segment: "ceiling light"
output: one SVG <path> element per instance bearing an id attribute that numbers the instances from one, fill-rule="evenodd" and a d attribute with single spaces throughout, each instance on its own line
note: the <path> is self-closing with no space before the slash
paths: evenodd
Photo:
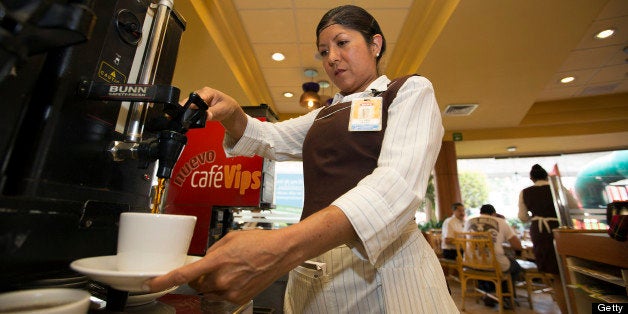
<path id="1" fill-rule="evenodd" d="M 289 92 L 284 92 L 283 95 L 284 97 L 289 98 L 293 97 L 294 95 L 293 93 Z"/>
<path id="2" fill-rule="evenodd" d="M 308 109 L 314 109 L 320 107 L 320 97 L 318 94 L 320 87 L 318 83 L 314 82 L 305 82 L 302 86 L 304 92 L 300 98 L 300 105 Z"/>
<path id="3" fill-rule="evenodd" d="M 615 30 L 613 29 L 608 29 L 598 32 L 595 36 L 595 38 L 599 39 L 603 39 L 607 38 L 611 36 L 615 33 Z"/>
<path id="4" fill-rule="evenodd" d="M 569 77 L 565 77 L 561 79 L 560 80 L 561 83 L 566 84 L 574 81 L 575 79 L 575 77 L 571 76 L 567 76 Z"/>
<path id="5" fill-rule="evenodd" d="M 322 88 L 326 88 L 330 87 L 330 83 L 329 82 L 325 80 L 320 80 L 322 81 L 318 81 L 319 86 Z"/>
<path id="6" fill-rule="evenodd" d="M 307 78 L 308 77 L 312 78 L 318 75 L 318 71 L 314 69 L 307 69 L 305 71 L 304 69 L 304 74 Z"/>
<path id="7" fill-rule="evenodd" d="M 507 147 L 507 151 L 510 152 L 514 152 L 518 149 L 517 148 L 516 146 L 509 146 L 511 147 Z"/>
<path id="8" fill-rule="evenodd" d="M 282 53 L 277 52 L 272 54 L 271 58 L 276 61 L 282 61 L 286 58 L 285 57 Z"/>

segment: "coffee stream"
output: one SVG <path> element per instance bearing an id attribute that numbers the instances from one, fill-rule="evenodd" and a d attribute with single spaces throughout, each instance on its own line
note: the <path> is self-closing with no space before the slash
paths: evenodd
<path id="1" fill-rule="evenodd" d="M 157 184 L 155 187 L 155 194 L 152 200 L 151 207 L 151 213 L 155 214 L 159 214 L 163 196 L 165 190 L 166 182 L 167 178 L 158 178 Z"/>

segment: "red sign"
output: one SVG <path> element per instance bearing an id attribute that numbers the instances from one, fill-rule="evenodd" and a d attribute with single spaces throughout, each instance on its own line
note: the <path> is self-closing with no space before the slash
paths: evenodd
<path id="1" fill-rule="evenodd" d="M 258 207 L 260 203 L 260 193 L 263 182 L 263 158 L 258 156 L 250 157 L 239 157 L 227 158 L 222 145 L 225 129 L 220 123 L 208 121 L 203 129 L 192 129 L 187 132 L 188 142 L 173 170 L 166 195 L 164 212 L 171 214 L 197 215 L 197 221 L 194 234 L 190 248 L 190 254 L 204 254 L 208 241 L 212 207 L 216 206 L 227 207 Z"/>

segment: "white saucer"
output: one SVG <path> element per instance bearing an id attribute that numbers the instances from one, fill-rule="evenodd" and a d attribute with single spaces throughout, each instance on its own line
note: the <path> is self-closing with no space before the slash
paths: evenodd
<path id="1" fill-rule="evenodd" d="M 127 298 L 126 306 L 137 306 L 146 304 L 151 302 L 158 298 L 167 294 L 177 289 L 178 285 L 169 289 L 163 291 L 152 293 L 129 293 L 128 300 Z"/>
<path id="2" fill-rule="evenodd" d="M 85 258 L 77 260 L 71 263 L 70 267 L 74 270 L 89 277 L 93 280 L 107 284 L 111 287 L 122 291 L 137 292 L 143 292 L 142 286 L 145 281 L 151 278 L 162 275 L 167 273 L 167 271 L 155 272 L 121 271 L 117 270 L 116 261 L 117 255 L 104 256 Z M 201 259 L 201 257 L 193 256 L 188 256 L 186 260 L 185 265 Z"/>

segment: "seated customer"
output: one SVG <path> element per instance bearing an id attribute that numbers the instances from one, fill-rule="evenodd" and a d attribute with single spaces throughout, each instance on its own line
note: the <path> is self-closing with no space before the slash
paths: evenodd
<path id="1" fill-rule="evenodd" d="M 514 250 L 522 250 L 522 246 L 520 241 L 508 223 L 503 219 L 495 216 L 495 208 L 489 204 L 484 204 L 480 209 L 480 216 L 475 217 L 470 219 L 466 222 L 464 230 L 468 232 L 490 232 L 494 243 L 494 250 L 496 259 L 499 264 L 503 272 L 509 271 L 514 283 L 521 273 L 521 268 L 515 259 L 509 259 L 505 254 L 502 243 L 508 242 Z M 482 284 L 478 283 L 480 289 L 491 293 L 495 289 L 491 282 L 482 282 Z M 507 284 L 503 281 L 502 286 L 503 291 L 507 291 Z"/>
<path id="2" fill-rule="evenodd" d="M 449 217 L 445 219 L 442 225 L 442 231 L 441 235 L 442 239 L 441 246 L 443 253 L 443 257 L 449 259 L 455 260 L 457 255 L 456 249 L 453 241 L 455 236 L 455 232 L 462 232 L 464 228 L 465 218 L 465 208 L 463 204 L 459 203 L 453 203 L 452 208 L 453 214 Z"/>

